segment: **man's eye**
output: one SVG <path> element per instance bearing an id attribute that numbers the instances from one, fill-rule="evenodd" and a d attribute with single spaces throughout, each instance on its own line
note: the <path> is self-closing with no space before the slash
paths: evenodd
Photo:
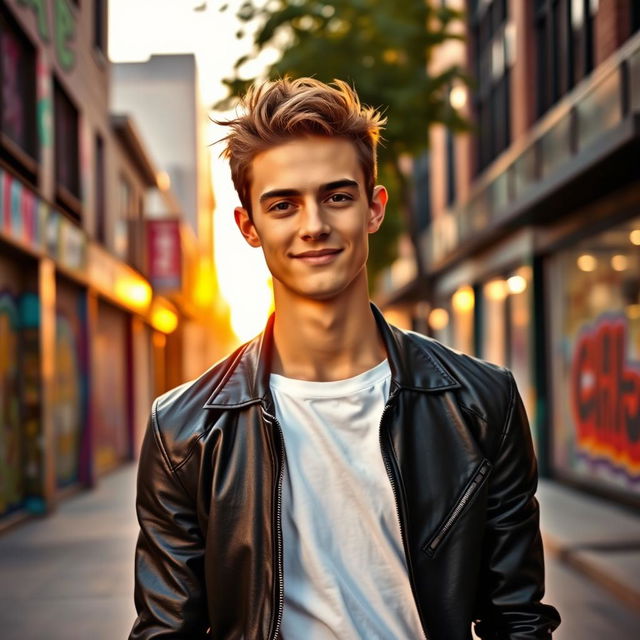
<path id="1" fill-rule="evenodd" d="M 338 203 L 351 201 L 352 199 L 353 198 L 349 195 L 344 193 L 336 193 L 329 196 L 328 201 L 334 203 Z"/>
<path id="2" fill-rule="evenodd" d="M 278 202 L 272 205 L 269 209 L 271 211 L 276 211 L 281 212 L 288 211 L 292 205 L 288 202 L 284 201 L 282 202 Z"/>

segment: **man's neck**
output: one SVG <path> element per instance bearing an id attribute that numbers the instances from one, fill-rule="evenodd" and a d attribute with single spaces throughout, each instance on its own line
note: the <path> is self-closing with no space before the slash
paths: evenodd
<path id="1" fill-rule="evenodd" d="M 386 354 L 365 290 L 362 295 L 350 296 L 346 299 L 327 301 L 319 301 L 304 299 L 279 305 L 277 294 L 274 333 L 274 352 L 271 366 L 272 372 L 292 378 L 314 381 L 331 381 L 349 378 L 371 369 L 385 358 Z"/>

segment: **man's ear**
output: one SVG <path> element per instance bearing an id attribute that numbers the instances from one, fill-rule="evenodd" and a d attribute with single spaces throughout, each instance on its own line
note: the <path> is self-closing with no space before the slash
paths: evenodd
<path id="1" fill-rule="evenodd" d="M 241 233 L 249 245 L 256 248 L 261 246 L 261 242 L 256 230 L 255 226 L 247 210 L 241 207 L 236 207 L 234 210 L 235 221 Z"/>
<path id="2" fill-rule="evenodd" d="M 374 189 L 370 209 L 370 214 L 368 224 L 368 232 L 371 234 L 377 232 L 383 221 L 388 200 L 388 193 L 385 187 L 381 185 L 374 186 Z"/>

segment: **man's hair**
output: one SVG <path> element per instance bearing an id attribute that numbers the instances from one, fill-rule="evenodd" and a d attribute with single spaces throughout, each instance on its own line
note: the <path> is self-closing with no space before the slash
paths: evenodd
<path id="1" fill-rule="evenodd" d="M 251 178 L 251 162 L 257 154 L 296 138 L 311 136 L 340 137 L 350 141 L 354 144 L 364 176 L 366 196 L 371 200 L 377 173 L 376 146 L 386 119 L 374 108 L 362 105 L 356 92 L 346 83 L 338 79 L 328 85 L 309 77 L 295 79 L 284 77 L 275 81 L 251 86 L 240 103 L 245 113 L 234 119 L 218 122 L 231 128 L 231 132 L 223 139 L 227 145 L 223 152 L 224 157 L 229 159 L 233 182 L 243 207 L 251 214 L 250 190 Z"/>

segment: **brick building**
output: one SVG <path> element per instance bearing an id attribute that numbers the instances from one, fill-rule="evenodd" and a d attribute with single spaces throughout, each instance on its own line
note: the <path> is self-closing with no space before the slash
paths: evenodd
<path id="1" fill-rule="evenodd" d="M 110 114 L 111 67 L 107 54 L 107 2 L 99 0 L 0 0 L 0 527 L 24 513 L 46 511 L 69 492 L 96 482 L 100 476 L 135 455 L 153 396 L 185 378 L 182 360 L 173 358 L 172 339 L 183 345 L 182 324 L 213 321 L 200 306 L 212 303 L 210 294 L 199 300 L 197 288 L 212 288 L 197 272 L 201 250 L 197 235 L 183 222 L 183 209 L 151 158 L 136 124 L 127 114 Z M 203 246 L 211 248 L 209 236 Z"/>
<path id="2" fill-rule="evenodd" d="M 456 135 L 441 127 L 434 127 L 431 136 L 428 216 L 419 240 L 425 274 L 412 280 L 392 280 L 380 300 L 394 317 L 461 350 L 512 368 L 529 413 L 543 473 L 635 505 L 640 504 L 640 187 L 640 3 L 629 0 L 450 0 L 448 4 L 465 10 L 465 43 L 448 43 L 430 64 L 464 63 L 476 81 L 473 89 L 451 86 L 451 102 L 473 121 L 473 133 Z"/>

